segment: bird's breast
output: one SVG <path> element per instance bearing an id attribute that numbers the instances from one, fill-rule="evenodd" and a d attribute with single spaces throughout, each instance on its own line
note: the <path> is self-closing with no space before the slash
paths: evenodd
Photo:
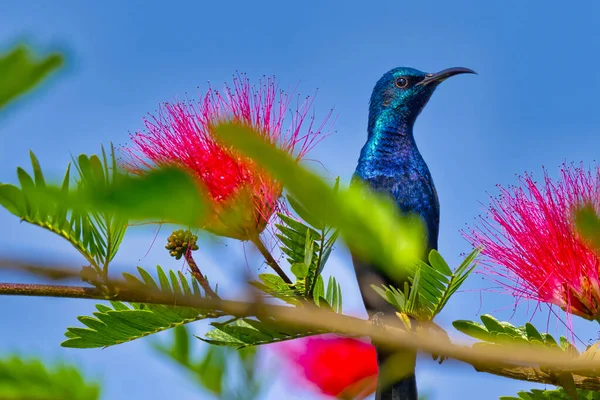
<path id="1" fill-rule="evenodd" d="M 392 171 L 382 171 L 382 173 L 360 174 L 358 168 L 354 178 L 365 183 L 372 191 L 392 198 L 402 213 L 411 214 L 420 216 L 427 228 L 427 239 L 429 248 L 437 248 L 437 242 L 439 230 L 439 202 L 433 181 L 427 167 L 421 168 L 410 166 L 399 167 Z"/>

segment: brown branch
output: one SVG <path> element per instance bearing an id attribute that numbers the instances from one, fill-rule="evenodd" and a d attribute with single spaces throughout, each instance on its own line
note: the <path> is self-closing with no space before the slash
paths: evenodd
<path id="1" fill-rule="evenodd" d="M 151 292 L 144 287 L 126 282 L 120 282 L 110 281 L 111 285 L 117 291 L 113 294 L 108 294 L 104 291 L 94 287 L 71 286 L 61 285 L 28 284 L 8 283 L 0 283 L 0 295 L 28 296 L 33 297 L 46 297 L 67 298 L 88 299 L 110 301 L 118 301 L 132 303 L 144 303 L 203 308 L 196 302 L 190 300 L 194 297 L 184 296 L 176 296 L 166 295 L 161 292 Z M 210 318 L 217 318 L 228 314 L 220 312 L 207 313 Z"/>
<path id="2" fill-rule="evenodd" d="M 260 237 L 256 236 L 258 237 L 250 240 L 256 247 L 263 256 L 266 262 L 282 279 L 286 283 L 292 285 L 293 283 L 291 280 L 281 268 L 277 262 L 265 246 Z"/>
<path id="3" fill-rule="evenodd" d="M 600 388 L 600 377 L 596 378 L 594 370 L 600 369 L 600 361 L 591 359 L 575 358 L 564 353 L 550 349 L 539 349 L 524 345 L 501 346 L 486 348 L 474 348 L 462 346 L 439 340 L 439 336 L 423 331 L 413 334 L 400 329 L 388 327 L 384 330 L 373 326 L 370 321 L 334 313 L 312 306 L 298 308 L 254 302 L 244 302 L 168 294 L 149 290 L 145 287 L 120 281 L 112 281 L 113 285 L 118 291 L 109 299 L 128 302 L 140 302 L 184 306 L 214 310 L 238 317 L 256 316 L 273 318 L 277 323 L 287 326 L 293 326 L 303 329 L 317 329 L 357 336 L 370 336 L 379 343 L 395 349 L 412 349 L 438 354 L 478 366 L 510 363 L 516 366 L 509 368 L 516 374 L 518 364 L 529 365 L 536 364 L 567 371 L 576 371 L 581 375 L 585 371 L 591 371 L 592 376 L 587 378 L 587 382 L 597 382 L 596 388 Z M 107 296 L 88 288 L 64 286 L 0 284 L 0 294 L 107 299 Z M 525 377 L 530 375 L 520 374 Z"/>
<path id="4" fill-rule="evenodd" d="M 298 308 L 266 304 L 259 302 L 244 302 L 176 295 L 169 295 L 123 281 L 110 281 L 117 292 L 109 297 L 97 289 L 89 287 L 0 283 L 0 294 L 31 296 L 81 298 L 176 305 L 215 310 L 213 316 L 230 315 L 238 317 L 258 316 L 272 318 L 280 324 L 310 330 L 316 329 L 356 336 L 369 336 L 378 342 L 391 348 L 419 350 L 458 360 L 472 365 L 477 371 L 484 372 L 519 380 L 559 385 L 558 375 L 547 371 L 552 367 L 556 370 L 573 372 L 576 386 L 582 389 L 593 390 L 600 390 L 600 377 L 596 371 L 600 370 L 600 361 L 587 358 L 576 358 L 555 349 L 540 349 L 525 345 L 510 345 L 485 348 L 475 348 L 454 344 L 447 340 L 440 340 L 439 334 L 432 334 L 427 330 L 413 334 L 391 327 L 382 330 L 373 326 L 371 322 L 356 318 L 337 314 L 310 306 Z M 55 278 L 79 277 L 79 273 L 63 268 L 46 268 L 15 262 L 0 261 L 0 267 L 9 266 L 16 269 L 24 269 Z M 544 370 L 531 365 L 545 365 Z"/>
<path id="5" fill-rule="evenodd" d="M 562 386 L 559 375 L 545 372 L 536 367 L 522 366 L 509 366 L 481 365 L 473 364 L 474 369 L 479 372 L 484 372 L 512 379 L 553 385 L 558 386 Z M 576 388 L 595 391 L 600 391 L 600 377 L 594 376 L 584 376 L 574 374 L 573 376 Z"/>
<path id="6" fill-rule="evenodd" d="M 50 297 L 78 298 L 83 299 L 106 299 L 106 295 L 98 289 L 94 287 L 64 286 L 58 285 L 27 284 L 8 283 L 0 283 L 0 294 L 5 295 L 27 296 Z"/>
<path id="7" fill-rule="evenodd" d="M 190 272 L 204 290 L 209 297 L 217 298 L 218 299 L 219 297 L 215 291 L 213 291 L 204 275 L 201 272 L 198 266 L 193 258 L 191 251 L 186 251 L 184 254 L 184 258 L 185 258 L 190 268 Z"/>

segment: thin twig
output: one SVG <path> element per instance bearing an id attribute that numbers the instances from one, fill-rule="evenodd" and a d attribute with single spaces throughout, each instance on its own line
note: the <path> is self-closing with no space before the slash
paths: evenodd
<path id="1" fill-rule="evenodd" d="M 211 288 L 205 276 L 201 272 L 197 264 L 193 258 L 191 250 L 184 252 L 184 256 L 190 268 L 190 272 L 200 285 L 205 291 L 208 296 L 219 299 L 219 297 L 215 291 Z"/>
<path id="2" fill-rule="evenodd" d="M 263 256 L 266 262 L 282 279 L 286 283 L 292 285 L 293 283 L 291 280 L 281 268 L 277 262 L 273 257 L 264 244 L 259 236 L 257 236 L 253 239 L 251 241 L 256 247 Z"/>
<path id="3" fill-rule="evenodd" d="M 5 295 L 27 296 L 50 297 L 78 298 L 83 299 L 107 299 L 106 295 L 101 291 L 94 287 L 67 286 L 59 285 L 25 284 L 10 283 L 0 283 L 0 294 Z"/>

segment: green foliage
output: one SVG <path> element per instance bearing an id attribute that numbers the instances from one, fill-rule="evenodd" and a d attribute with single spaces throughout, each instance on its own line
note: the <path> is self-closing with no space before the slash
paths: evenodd
<path id="1" fill-rule="evenodd" d="M 207 311 L 190 307 L 172 306 L 157 304 L 131 303 L 129 308 L 125 303 L 112 301 L 112 308 L 101 304 L 95 305 L 98 311 L 92 314 L 96 317 L 82 316 L 78 317 L 79 321 L 87 327 L 68 327 L 65 335 L 68 339 L 61 344 L 63 347 L 80 348 L 92 348 L 105 347 L 123 343 L 208 317 Z M 176 294 L 181 295 L 202 297 L 202 292 L 196 280 L 192 280 L 191 285 L 182 273 L 170 271 L 168 277 L 161 267 L 157 266 L 159 285 L 145 269 L 137 267 L 142 280 L 128 273 L 122 273 L 126 280 L 135 285 L 143 286 L 150 290 L 157 291 L 170 295 Z"/>
<path id="2" fill-rule="evenodd" d="M 544 390 L 534 389 L 528 392 L 522 391 L 517 393 L 518 397 L 506 396 L 499 397 L 499 400 L 571 400 L 574 398 L 562 389 L 552 390 Z M 577 389 L 577 396 L 578 400 L 600 400 L 600 392 Z"/>
<path id="3" fill-rule="evenodd" d="M 259 281 L 254 281 L 248 282 L 253 286 L 271 296 L 279 299 L 287 303 L 297 306 L 302 304 L 307 300 L 302 282 L 295 285 L 290 285 L 284 282 L 282 278 L 274 274 L 258 274 Z M 341 287 L 334 277 L 330 277 L 326 287 L 321 274 L 317 278 L 311 297 L 307 299 L 313 300 L 316 305 L 321 307 L 325 307 L 335 312 L 342 313 L 342 296 Z"/>
<path id="4" fill-rule="evenodd" d="M 453 272 L 440 254 L 436 250 L 432 250 L 429 255 L 429 263 L 418 261 L 411 269 L 411 275 L 409 276 L 410 286 L 407 282 L 402 290 L 392 287 L 382 287 L 372 286 L 377 293 L 391 304 L 400 312 L 422 321 L 432 320 L 435 316 L 439 314 L 450 298 L 460 287 L 475 267 L 474 262 L 481 249 L 475 249 Z"/>
<path id="5" fill-rule="evenodd" d="M 287 284 L 280 276 L 272 274 L 259 274 L 259 281 L 249 282 L 254 286 L 269 295 L 296 306 L 303 304 L 307 300 L 314 300 L 316 305 L 329 308 L 337 312 L 341 312 L 342 306 L 342 296 L 341 289 L 335 278 L 330 277 L 326 288 L 321 274 L 330 255 L 337 237 L 338 233 L 329 227 L 317 223 L 315 218 L 309 217 L 316 224 L 321 227 L 319 231 L 295 219 L 283 214 L 279 214 L 281 223 L 275 225 L 278 231 L 277 236 L 281 242 L 281 249 L 290 265 L 290 269 L 296 278 L 296 282 L 292 285 Z M 306 211 L 302 209 L 292 197 L 288 197 L 299 215 L 306 215 Z"/>
<path id="6" fill-rule="evenodd" d="M 404 279 L 409 273 L 408 268 L 422 252 L 423 225 L 418 218 L 408 216 L 402 217 L 398 215 L 397 207 L 390 200 L 369 191 L 359 184 L 348 189 L 333 190 L 315 174 L 300 166 L 296 159 L 270 144 L 250 129 L 236 124 L 228 123 L 215 128 L 214 132 L 221 139 L 252 158 L 271 173 L 277 179 L 284 183 L 287 189 L 296 200 L 313 218 L 327 225 L 339 228 L 340 234 L 356 255 L 367 261 L 386 269 L 386 273 L 396 279 Z"/>
<path id="7" fill-rule="evenodd" d="M 303 295 L 303 291 L 296 288 L 296 286 L 287 284 L 279 275 L 263 273 L 258 275 L 259 281 L 249 281 L 250 284 L 268 295 L 293 305 L 298 305 L 302 303 Z"/>
<path id="8" fill-rule="evenodd" d="M 45 366 L 39 359 L 23 359 L 16 356 L 0 359 L 0 398 L 6 400 L 54 400 L 58 399 L 81 400 L 97 400 L 100 396 L 100 389 L 98 384 L 94 382 L 87 382 L 76 367 L 67 365 L 57 365 L 50 367 Z"/>
<path id="9" fill-rule="evenodd" d="M 207 202 L 197 186 L 195 178 L 185 171 L 174 167 L 165 167 L 158 169 L 153 169 L 140 176 L 133 176 L 121 175 L 113 187 L 90 186 L 87 191 L 78 193 L 70 197 L 69 204 L 73 207 L 79 207 L 86 211 L 90 209 L 106 212 L 112 212 L 132 220 L 154 220 L 192 226 L 201 226 L 206 210 Z"/>
<path id="10" fill-rule="evenodd" d="M 125 220 L 110 212 L 95 211 L 85 212 L 69 209 L 67 205 L 60 202 L 53 201 L 43 194 L 47 189 L 46 179 L 36 156 L 30 151 L 33 177 L 21 168 L 16 169 L 21 188 L 8 184 L 0 184 L 0 204 L 10 212 L 27 222 L 44 228 L 68 240 L 99 273 L 103 268 L 105 273 L 110 262 L 114 257 L 123 238 L 127 225 Z M 101 156 L 80 155 L 73 161 L 79 175 L 74 192 L 79 193 L 93 186 L 106 190 L 115 185 L 117 175 L 115 171 L 117 167 L 114 149 L 111 145 L 111 153 L 108 157 L 103 147 Z M 71 168 L 69 164 L 59 191 L 63 196 L 67 196 L 71 187 Z"/>
<path id="11" fill-rule="evenodd" d="M 0 54 L 0 110 L 17 97 L 25 93 L 34 87 L 50 74 L 59 68 L 63 63 L 63 56 L 57 53 L 53 53 L 38 60 L 33 55 L 30 49 L 24 45 L 21 45 L 4 54 Z"/>
<path id="12" fill-rule="evenodd" d="M 250 318 L 235 318 L 225 322 L 212 322 L 213 329 L 206 333 L 205 338 L 199 338 L 199 339 L 211 344 L 222 346 L 227 346 L 241 348 L 279 342 L 323 333 L 327 332 L 321 330 L 307 331 L 304 329 L 295 329 L 289 326 L 283 326 L 270 318 L 263 318 L 259 320 Z"/>
<path id="13" fill-rule="evenodd" d="M 501 322 L 490 315 L 486 314 L 479 317 L 483 324 L 477 322 L 464 320 L 458 320 L 453 322 L 453 326 L 459 331 L 467 335 L 480 340 L 486 343 L 495 344 L 505 344 L 516 343 L 538 345 L 554 348 L 559 348 L 574 355 L 578 355 L 577 349 L 566 338 L 561 336 L 558 343 L 549 333 L 540 333 L 532 324 L 528 323 L 521 327 L 517 327 L 507 322 Z"/>
<path id="14" fill-rule="evenodd" d="M 312 221 L 313 228 L 283 214 L 279 214 L 282 224 L 275 225 L 279 232 L 277 236 L 282 242 L 281 249 L 287 257 L 292 272 L 297 279 L 296 284 L 297 288 L 303 288 L 305 297 L 311 297 L 320 275 L 324 269 L 338 236 L 339 232 L 320 222 L 298 203 L 292 196 L 288 196 L 288 201 L 296 213 L 307 222 Z M 337 192 L 339 184 L 339 179 L 334 188 Z"/>
<path id="15" fill-rule="evenodd" d="M 319 274 L 313 293 L 313 298 L 317 306 L 329 308 L 332 311 L 338 313 L 342 313 L 342 296 L 341 287 L 337 281 L 333 276 L 330 276 L 328 282 L 327 287 L 325 287 L 323 278 Z"/>
<path id="16" fill-rule="evenodd" d="M 207 211 L 205 197 L 190 174 L 180 168 L 168 167 L 151 170 L 139 176 L 130 176 L 117 171 L 113 153 L 111 179 L 106 178 L 109 170 L 104 153 L 104 166 L 97 156 L 79 156 L 77 166 L 83 178 L 78 184 L 76 190 L 69 190 L 68 179 L 69 169 L 62 186 L 46 185 L 31 184 L 32 179 L 19 168 L 18 173 L 23 190 L 28 189 L 27 200 L 34 202 L 36 206 L 43 203 L 56 204 L 56 208 L 63 210 L 69 209 L 78 214 L 106 214 L 129 220 L 153 220 L 193 226 L 201 226 Z M 28 205 L 19 193 L 19 189 L 11 185 L 1 185 L 0 190 L 0 204 L 15 214 L 25 213 L 22 209 Z M 87 168 L 92 168 L 86 176 Z M 23 183 L 29 186 L 24 188 Z"/>
<path id="17" fill-rule="evenodd" d="M 507 322 L 500 322 L 492 316 L 485 314 L 480 317 L 482 324 L 472 321 L 458 320 L 453 322 L 453 326 L 462 333 L 478 339 L 482 341 L 475 344 L 474 346 L 492 346 L 516 344 L 524 344 L 545 347 L 565 352 L 573 356 L 578 356 L 579 353 L 575 346 L 569 342 L 566 338 L 561 336 L 558 342 L 548 333 L 540 333 L 531 323 L 527 323 L 523 326 L 517 327 Z M 562 386 L 561 393 L 566 393 L 564 398 L 576 399 L 578 390 L 576 388 L 573 376 L 571 373 L 559 371 L 539 365 L 541 370 L 554 376 L 556 380 L 556 384 Z M 597 350 L 597 346 L 593 346 L 582 355 L 593 357 Z M 556 397 L 523 397 L 521 398 L 543 399 L 550 398 L 554 399 Z M 524 392 L 520 392 L 519 396 L 534 396 Z M 542 390 L 536 395 L 544 395 Z"/>
<path id="18" fill-rule="evenodd" d="M 192 374 L 198 383 L 216 398 L 226 400 L 249 400 L 258 399 L 262 389 L 261 381 L 257 377 L 259 369 L 257 367 L 256 348 L 246 348 L 238 350 L 226 347 L 210 346 L 201 357 L 194 357 L 190 352 L 190 336 L 184 325 L 173 329 L 173 340 L 169 345 L 155 343 L 154 347 L 161 353 L 165 355 Z"/>

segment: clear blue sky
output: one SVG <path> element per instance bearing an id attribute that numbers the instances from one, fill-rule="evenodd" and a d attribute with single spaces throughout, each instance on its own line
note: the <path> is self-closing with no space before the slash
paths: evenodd
<path id="1" fill-rule="evenodd" d="M 84 1 L 27 2 L 3 1 L 0 13 L 0 45 L 4 48 L 24 38 L 41 49 L 62 48 L 69 52 L 68 68 L 49 84 L 14 107 L 0 119 L 0 182 L 15 182 L 15 166 L 28 166 L 28 149 L 34 150 L 47 171 L 60 175 L 73 154 L 97 152 L 100 143 L 126 143 L 128 132 L 140 129 L 142 116 L 156 109 L 157 103 L 206 88 L 207 79 L 218 87 L 237 70 L 247 72 L 251 78 L 275 74 L 284 86 L 301 82 L 301 92 L 309 94 L 318 86 L 317 113 L 324 113 L 334 106 L 338 117 L 335 133 L 319 145 L 311 155 L 324 163 L 333 176 L 350 177 L 365 136 L 368 100 L 374 83 L 387 70 L 397 66 L 411 66 L 428 72 L 459 65 L 475 69 L 480 76 L 460 76 L 442 84 L 414 128 L 418 143 L 436 182 L 442 209 L 440 247 L 447 259 L 458 262 L 460 253 L 470 250 L 458 231 L 474 219 L 497 184 L 515 183 L 515 174 L 528 170 L 539 175 L 544 164 L 554 175 L 561 161 L 594 161 L 600 145 L 597 93 L 600 89 L 598 18 L 600 3 L 584 0 L 571 7 L 557 1 L 451 2 L 276 1 L 166 2 L 136 1 Z M 204 397 L 187 378 L 153 353 L 146 339 L 104 350 L 66 350 L 59 347 L 65 327 L 76 324 L 76 316 L 92 312 L 94 303 L 86 301 L 0 297 L 0 354 L 12 351 L 74 361 L 104 382 L 104 399 L 158 398 L 199 399 Z M 450 362 L 440 366 L 424 357 L 419 365 L 419 387 L 434 399 L 494 399 L 534 385 L 475 373 L 471 367 Z M 0 252 L 15 255 L 47 255 L 79 263 L 79 256 L 69 246 L 44 231 L 24 224 L 0 209 Z M 456 294 L 438 321 L 447 327 L 453 319 L 477 319 L 477 313 L 491 312 L 504 319 L 512 317 L 512 298 L 480 291 L 492 285 L 474 274 L 463 293 Z M 168 259 L 162 247 L 169 230 L 161 231 L 158 243 L 144 259 L 153 239 L 152 229 L 131 229 L 116 262 L 130 270 L 137 264 L 150 268 L 157 263 L 172 269 L 182 265 Z M 222 240 L 202 246 L 205 270 L 227 290 L 233 291 L 232 276 L 244 262 L 240 245 Z M 343 283 L 346 311 L 363 313 L 347 251 L 340 245 L 330 266 Z M 266 398 L 302 399 L 314 396 L 286 389 L 280 380 Z M 576 329 L 583 341 L 598 337 L 597 324 L 576 322 Z M 518 325 L 530 320 L 532 311 L 523 305 L 511 320 Z M 533 317 L 539 327 L 546 327 L 546 310 Z M 565 328 L 552 322 L 549 327 L 552 333 L 564 334 Z M 30 279 L 2 273 L 0 280 Z M 255 271 L 261 263 L 254 257 L 248 267 Z"/>

